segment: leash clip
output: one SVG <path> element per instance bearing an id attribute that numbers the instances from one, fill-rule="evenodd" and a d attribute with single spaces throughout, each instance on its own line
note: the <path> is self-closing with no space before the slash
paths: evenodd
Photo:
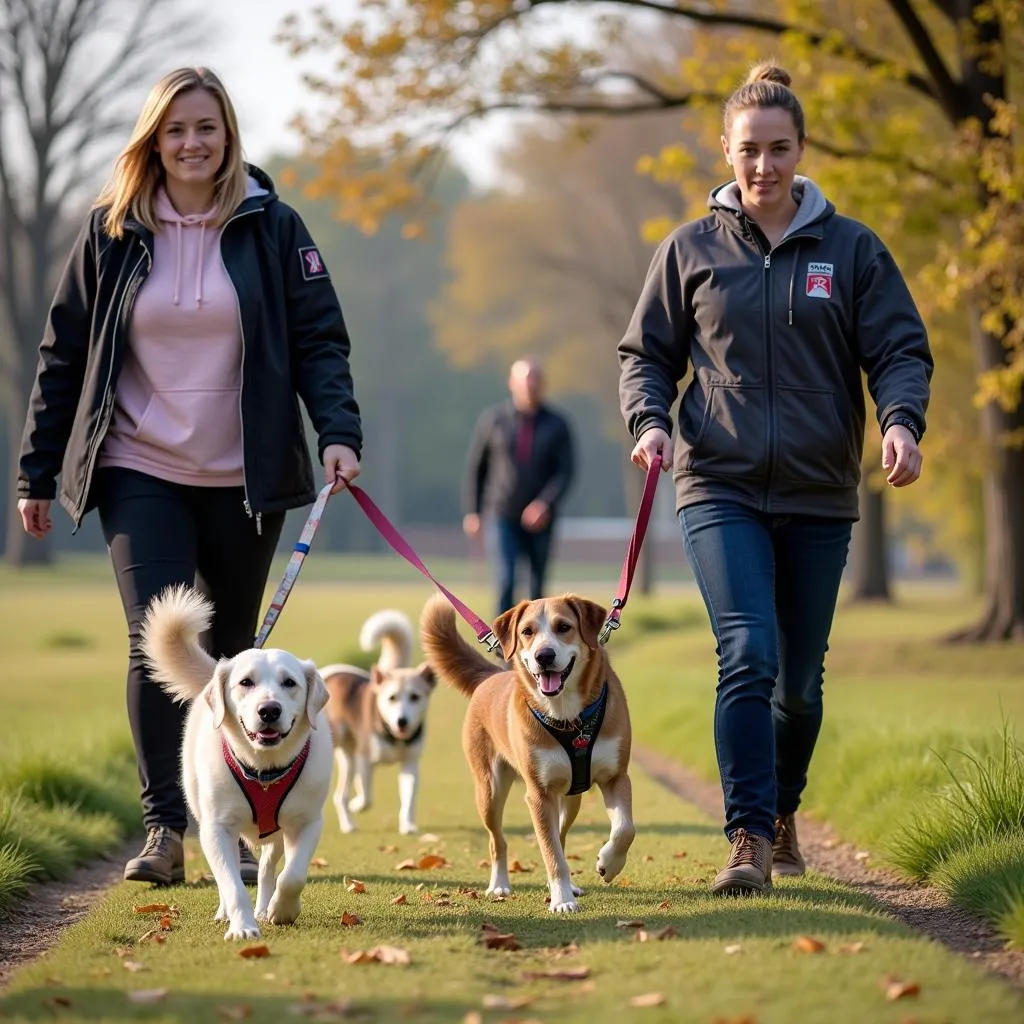
<path id="1" fill-rule="evenodd" d="M 498 654 L 501 650 L 501 646 L 499 642 L 492 631 L 488 631 L 484 636 L 478 638 L 479 642 L 488 648 L 489 653 L 494 654 Z"/>
<path id="2" fill-rule="evenodd" d="M 616 596 L 611 603 L 611 611 L 603 626 L 598 636 L 598 641 L 599 645 L 603 646 L 607 645 L 613 631 L 619 629 L 621 625 L 620 618 L 620 611 L 624 602 Z"/>

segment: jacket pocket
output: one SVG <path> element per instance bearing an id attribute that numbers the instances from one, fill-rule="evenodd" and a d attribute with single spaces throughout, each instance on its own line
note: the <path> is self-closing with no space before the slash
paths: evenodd
<path id="1" fill-rule="evenodd" d="M 842 486 L 855 482 L 858 463 L 850 429 L 841 418 L 835 392 L 829 389 L 779 387 L 776 418 L 777 430 L 776 474 L 778 478 L 795 482 Z"/>
<path id="2" fill-rule="evenodd" d="M 758 478 L 764 476 L 766 451 L 765 426 L 765 392 L 760 385 L 741 385 L 709 383 L 703 414 L 685 462 L 686 471 L 697 474 Z"/>

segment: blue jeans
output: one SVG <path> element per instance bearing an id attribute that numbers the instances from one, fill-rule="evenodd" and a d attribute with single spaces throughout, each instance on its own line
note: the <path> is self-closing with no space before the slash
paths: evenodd
<path id="1" fill-rule="evenodd" d="M 822 719 L 823 663 L 853 526 L 850 520 L 767 514 L 731 501 L 711 501 L 684 508 L 679 514 L 686 552 L 705 603 L 716 639 L 719 666 L 714 732 L 726 814 L 725 832 L 730 837 L 740 827 L 775 841 L 774 819 L 798 809 Z"/>
<path id="2" fill-rule="evenodd" d="M 499 596 L 497 612 L 498 616 L 515 604 L 516 569 L 520 558 L 526 556 L 530 569 L 529 599 L 533 600 L 543 596 L 552 538 L 553 522 L 540 531 L 533 532 L 526 530 L 517 519 L 500 518 L 496 519 L 498 549 Z"/>

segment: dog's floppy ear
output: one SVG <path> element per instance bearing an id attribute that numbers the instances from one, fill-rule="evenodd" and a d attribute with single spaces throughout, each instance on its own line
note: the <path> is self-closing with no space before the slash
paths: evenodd
<path id="1" fill-rule="evenodd" d="M 301 662 L 307 685 L 305 711 L 310 727 L 315 730 L 317 717 L 329 700 L 329 693 L 314 661 L 306 660 Z"/>
<path id="2" fill-rule="evenodd" d="M 595 602 L 573 595 L 566 595 L 565 600 L 573 610 L 579 622 L 581 635 L 588 648 L 592 650 L 597 650 L 599 633 L 607 617 L 607 612 L 603 607 Z"/>
<path id="3" fill-rule="evenodd" d="M 423 662 L 416 670 L 417 674 L 432 688 L 436 685 L 437 679 L 435 671 L 429 662 Z"/>
<path id="4" fill-rule="evenodd" d="M 213 727 L 218 729 L 222 726 L 226 713 L 226 689 L 230 673 L 231 660 L 222 660 L 217 663 L 212 677 L 202 693 L 213 714 Z"/>
<path id="5" fill-rule="evenodd" d="M 518 623 L 529 602 L 524 600 L 520 602 L 515 606 L 497 617 L 492 624 L 492 631 L 501 645 L 503 658 L 506 662 L 510 661 L 514 654 L 518 644 Z"/>

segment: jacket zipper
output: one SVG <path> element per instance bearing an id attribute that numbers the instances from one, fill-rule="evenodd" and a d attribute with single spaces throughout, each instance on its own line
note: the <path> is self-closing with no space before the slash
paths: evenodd
<path id="1" fill-rule="evenodd" d="M 117 346 L 118 332 L 131 314 L 140 285 L 138 272 L 144 260 L 148 260 L 152 267 L 152 256 L 144 240 L 139 239 L 144 252 L 131 271 L 120 301 L 114 326 L 108 371 L 101 402 L 101 414 L 96 428 L 90 441 L 90 451 L 82 488 L 75 506 L 75 526 L 72 534 L 76 533 L 80 527 L 81 511 L 88 493 L 101 440 L 105 434 L 111 418 L 114 403 L 111 388 Z"/>
<path id="2" fill-rule="evenodd" d="M 224 230 L 234 221 L 250 214 L 263 212 L 261 206 L 234 215 L 225 222 L 218 243 L 218 249 L 223 269 L 235 295 L 242 351 L 241 355 L 239 401 L 239 414 L 243 461 L 243 504 L 247 517 L 252 519 L 254 514 L 249 498 L 246 473 L 245 440 L 245 433 L 243 409 L 244 372 L 246 348 L 239 295 L 224 260 L 222 247 Z M 262 513 L 255 513 L 255 522 L 258 537 L 262 534 Z"/>
<path id="3" fill-rule="evenodd" d="M 768 465 L 765 484 L 765 489 L 762 501 L 762 511 L 767 512 L 775 464 L 777 439 L 775 425 L 775 385 L 773 359 L 773 349 L 771 329 L 771 290 L 769 277 L 771 266 L 771 250 L 763 255 L 764 272 L 763 277 L 765 337 L 766 356 L 768 439 Z"/>

